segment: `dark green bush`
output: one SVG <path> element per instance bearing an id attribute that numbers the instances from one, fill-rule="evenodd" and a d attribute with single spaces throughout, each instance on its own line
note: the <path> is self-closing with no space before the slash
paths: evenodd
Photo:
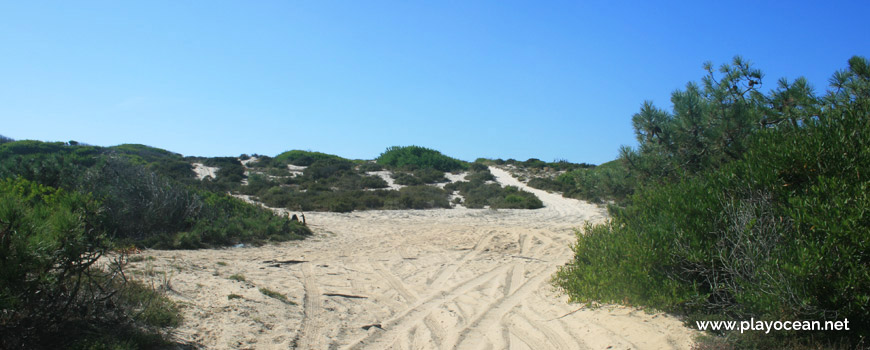
<path id="1" fill-rule="evenodd" d="M 490 172 L 488 168 L 485 168 L 481 171 L 476 171 L 469 173 L 471 174 L 466 175 L 465 180 L 472 182 L 478 182 L 495 181 L 495 176 Z"/>
<path id="2" fill-rule="evenodd" d="M 379 176 L 362 176 L 358 187 L 365 189 L 375 189 L 384 188 L 388 187 L 388 183 L 384 179 Z"/>
<path id="3" fill-rule="evenodd" d="M 308 166 L 320 160 L 348 160 L 338 156 L 319 152 L 304 151 L 298 150 L 292 150 L 281 153 L 272 160 L 273 164 L 290 164 L 300 166 Z"/>
<path id="4" fill-rule="evenodd" d="M 103 265 L 95 264 L 112 246 L 95 224 L 99 205 L 92 196 L 53 188 L 19 178 L 0 180 L 0 283 L 0 342 L 0 348 L 42 349 L 75 347 L 83 343 L 94 343 L 95 334 L 130 339 L 129 347 L 155 346 L 166 342 L 153 329 L 178 325 L 178 312 L 172 303 L 152 290 L 123 278 L 123 260 L 115 260 Z"/>
<path id="5" fill-rule="evenodd" d="M 394 168 L 411 169 L 409 170 L 432 168 L 444 172 L 462 170 L 466 169 L 468 165 L 464 162 L 457 159 L 446 156 L 435 150 L 417 146 L 407 146 L 403 147 L 397 146 L 389 148 L 376 159 L 377 164 L 385 165 Z"/>
<path id="6" fill-rule="evenodd" d="M 528 181 L 527 185 L 531 187 L 548 191 L 552 191 L 565 192 L 572 188 L 565 183 L 549 178 L 534 177 Z"/>
<path id="7" fill-rule="evenodd" d="M 495 180 L 494 176 L 487 167 L 479 168 L 484 170 L 473 171 L 466 177 L 466 181 L 447 184 L 444 189 L 450 192 L 458 191 L 465 198 L 463 205 L 469 208 L 480 208 L 489 207 L 495 209 L 535 209 L 543 207 L 542 201 L 533 194 L 528 192 L 522 191 L 513 186 L 507 186 L 503 188 L 497 183 L 486 183 L 486 181 Z"/>
<path id="8" fill-rule="evenodd" d="M 99 223 L 100 228 L 114 238 L 135 241 L 141 240 L 149 236 L 177 232 L 189 227 L 202 208 L 202 201 L 184 186 L 163 178 L 139 165 L 131 164 L 123 159 L 109 158 L 104 162 L 90 169 L 82 178 L 80 187 L 83 191 L 92 193 L 104 201 Z"/>
<path id="9" fill-rule="evenodd" d="M 364 163 L 359 165 L 358 170 L 361 172 L 374 172 L 383 170 L 383 166 L 374 162 L 366 162 Z"/>
<path id="10" fill-rule="evenodd" d="M 204 165 L 212 167 L 217 167 L 218 169 L 216 173 L 217 177 L 216 181 L 234 184 L 239 184 L 245 177 L 245 170 L 241 163 L 237 158 L 231 157 L 217 157 L 215 158 L 208 158 L 203 161 Z"/>
<path id="11" fill-rule="evenodd" d="M 423 185 L 421 186 L 410 186 L 400 189 L 395 196 L 393 190 L 385 200 L 384 205 L 385 209 L 420 209 L 443 208 L 450 208 L 448 198 L 448 193 L 437 187 Z"/>
<path id="12" fill-rule="evenodd" d="M 865 58 L 851 59 L 849 70 L 836 73 L 831 81 L 835 89 L 819 99 L 799 80 L 792 85 L 782 80 L 778 89 L 765 96 L 750 96 L 757 104 L 718 98 L 729 95 L 712 85 L 715 80 L 706 78 L 708 103 L 726 105 L 709 110 L 715 115 L 700 116 L 706 125 L 733 121 L 739 125 L 734 131 L 740 138 L 723 143 L 716 130 L 696 129 L 700 133 L 710 135 L 705 144 L 684 145 L 698 141 L 664 122 L 658 130 L 646 124 L 655 117 L 636 124 L 641 142 L 640 150 L 623 152 L 630 171 L 638 171 L 636 190 L 623 207 L 613 208 L 611 223 L 587 227 L 583 235 L 578 235 L 574 260 L 560 270 L 554 281 L 576 301 L 625 302 L 689 315 L 692 319 L 759 320 L 850 320 L 851 332 L 773 332 L 769 334 L 728 334 L 739 348 L 787 348 L 803 344 L 846 344 L 854 347 L 870 335 L 870 308 L 870 249 L 870 182 L 864 174 L 870 173 L 870 68 Z M 675 101 L 676 118 L 701 102 L 690 98 L 699 91 L 678 92 Z M 748 67 L 737 64 L 721 69 L 732 82 L 756 77 Z M 765 127 L 743 130 L 738 122 L 750 118 Z M 642 113 L 659 113 L 646 104 Z M 688 162 L 682 170 L 670 161 Z M 686 121 L 679 128 L 696 125 Z"/>
<path id="13" fill-rule="evenodd" d="M 469 169 L 470 171 L 475 172 L 480 172 L 487 171 L 488 169 L 487 165 L 481 162 L 475 161 L 476 162 L 470 164 Z"/>
<path id="14" fill-rule="evenodd" d="M 397 172 L 392 175 L 395 180 L 395 183 L 408 186 L 416 185 L 440 183 L 448 181 L 443 172 L 432 168 L 424 168 L 422 169 L 417 169 L 409 173 L 407 172 Z"/>
<path id="15" fill-rule="evenodd" d="M 351 171 L 354 165 L 351 161 L 345 159 L 335 158 L 327 158 L 314 161 L 303 171 L 303 175 L 315 180 L 323 179 L 342 174 L 343 173 Z"/>
<path id="16" fill-rule="evenodd" d="M 418 185 L 422 185 L 423 181 L 419 178 L 415 176 L 411 173 L 401 172 L 397 172 L 392 175 L 395 183 L 401 185 L 409 186 Z"/>

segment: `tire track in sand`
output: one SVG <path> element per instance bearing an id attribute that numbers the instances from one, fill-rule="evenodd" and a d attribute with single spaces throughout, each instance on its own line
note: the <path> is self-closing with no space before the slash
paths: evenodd
<path id="1" fill-rule="evenodd" d="M 323 349 L 321 319 L 322 308 L 321 293 L 311 269 L 311 262 L 302 264 L 301 269 L 303 278 L 304 298 L 304 303 L 302 326 L 302 330 L 300 335 L 298 344 L 300 349 Z"/>

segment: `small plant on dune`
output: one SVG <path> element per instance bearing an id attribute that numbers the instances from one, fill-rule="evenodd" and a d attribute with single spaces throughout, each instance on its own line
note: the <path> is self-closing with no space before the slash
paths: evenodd
<path id="1" fill-rule="evenodd" d="M 243 276 L 245 275 L 238 274 L 234 274 L 230 276 L 229 275 L 228 279 L 241 282 L 245 282 L 246 280 L 247 279 Z"/>
<path id="2" fill-rule="evenodd" d="M 403 147 L 395 146 L 389 148 L 377 158 L 376 163 L 395 168 L 416 169 L 432 168 L 442 171 L 450 171 L 463 170 L 468 167 L 467 163 L 457 159 L 446 156 L 435 150 L 417 146 L 409 146 Z"/>
<path id="3" fill-rule="evenodd" d="M 267 288 L 260 288 L 259 291 L 263 294 L 269 297 L 273 298 L 290 305 L 297 305 L 296 303 L 288 299 L 287 296 L 281 293 L 271 290 Z"/>

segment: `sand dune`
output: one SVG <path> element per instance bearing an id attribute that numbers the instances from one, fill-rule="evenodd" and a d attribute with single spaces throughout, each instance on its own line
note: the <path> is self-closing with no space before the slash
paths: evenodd
<path id="1" fill-rule="evenodd" d="M 185 320 L 175 337 L 215 349 L 600 349 L 689 349 L 694 333 L 672 317 L 619 306 L 606 306 L 594 309 L 567 303 L 567 298 L 555 292 L 549 281 L 554 270 L 572 258 L 573 229 L 587 221 L 598 222 L 605 220 L 604 208 L 526 187 L 503 170 L 491 168 L 498 181 L 535 192 L 546 205 L 540 210 L 471 210 L 463 208 L 419 211 L 372 211 L 348 213 L 305 213 L 316 236 L 305 241 L 270 246 L 191 251 L 146 251 L 141 254 L 156 258 L 132 264 L 134 269 L 156 271 L 155 280 L 169 280 L 172 298 L 182 303 Z M 284 293 L 294 305 L 263 295 L 260 287 Z M 230 275 L 244 276 L 244 281 L 229 279 Z"/>

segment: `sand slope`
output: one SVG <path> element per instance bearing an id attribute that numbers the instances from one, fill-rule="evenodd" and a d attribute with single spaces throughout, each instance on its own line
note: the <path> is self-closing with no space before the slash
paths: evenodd
<path id="1" fill-rule="evenodd" d="M 606 217 L 603 208 L 526 187 L 503 170 L 491 168 L 498 181 L 535 192 L 546 204 L 540 210 L 478 210 L 374 211 L 347 213 L 305 213 L 316 236 L 306 241 L 267 246 L 193 251 L 146 251 L 141 254 L 156 258 L 132 264 L 135 269 L 156 271 L 154 279 L 169 279 L 173 298 L 183 304 L 185 320 L 176 337 L 214 349 L 570 349 L 689 349 L 693 332 L 672 317 L 616 306 L 590 309 L 567 303 L 567 297 L 558 295 L 549 283 L 553 271 L 572 258 L 573 229 L 587 221 L 600 222 Z M 261 294 L 258 288 L 266 288 L 286 294 L 295 306 Z M 244 277 L 245 282 L 228 279 L 234 273 Z M 230 300 L 231 293 L 242 297 Z"/>

